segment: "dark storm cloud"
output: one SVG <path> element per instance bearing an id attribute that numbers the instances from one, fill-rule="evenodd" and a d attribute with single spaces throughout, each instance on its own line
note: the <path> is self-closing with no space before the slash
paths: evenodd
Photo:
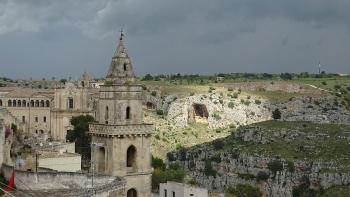
<path id="1" fill-rule="evenodd" d="M 116 37 L 121 27 L 127 32 L 127 47 L 135 65 L 138 74 L 179 72 L 184 73 L 250 72 L 291 72 L 314 71 L 316 62 L 320 61 L 327 65 L 326 70 L 332 72 L 350 72 L 348 52 L 350 48 L 350 0 L 217 0 L 175 0 L 59 0 L 0 0 L 0 54 L 1 75 L 20 77 L 60 77 L 77 76 L 85 70 L 96 76 L 104 76 L 115 47 Z"/>

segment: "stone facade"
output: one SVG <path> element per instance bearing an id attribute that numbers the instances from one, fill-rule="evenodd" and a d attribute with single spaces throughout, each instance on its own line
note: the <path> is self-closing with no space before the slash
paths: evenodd
<path id="1" fill-rule="evenodd" d="M 131 63 L 123 43 L 123 37 L 121 36 L 117 50 L 112 59 L 112 63 L 107 75 L 108 82 L 104 85 L 100 87 L 98 106 L 96 119 L 98 123 L 90 124 L 89 132 L 92 137 L 92 154 L 93 170 L 100 174 L 105 174 L 124 177 L 126 180 L 126 191 L 128 197 L 149 197 L 151 194 L 151 164 L 150 139 L 153 128 L 151 124 L 147 124 L 143 123 L 142 101 L 143 97 L 142 86 L 134 83 L 134 74 Z"/>
<path id="2" fill-rule="evenodd" d="M 89 89 L 89 81 L 90 79 L 85 72 L 81 79 L 78 83 L 67 82 L 64 87 L 57 87 L 54 89 L 35 89 L 14 87 L 14 88 L 5 87 L 0 89 L 0 110 L 4 111 L 0 114 L 0 118 L 3 119 L 12 120 L 8 123 L 13 123 L 19 126 L 23 126 L 22 130 L 29 134 L 46 139 L 51 138 L 55 140 L 65 140 L 67 130 L 73 129 L 70 124 L 70 119 L 75 116 L 88 114 L 93 115 L 93 95 L 91 89 Z"/>

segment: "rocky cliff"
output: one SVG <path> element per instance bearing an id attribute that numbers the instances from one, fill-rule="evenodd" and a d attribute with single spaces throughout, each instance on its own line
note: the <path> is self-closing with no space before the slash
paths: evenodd
<path id="1" fill-rule="evenodd" d="M 326 189 L 335 185 L 346 185 L 350 184 L 350 155 L 348 154 L 350 139 L 349 126 L 328 124 L 324 125 L 299 122 L 281 122 L 269 121 L 250 126 L 243 126 L 239 128 L 229 137 L 193 147 L 188 149 L 184 149 L 168 154 L 168 158 L 171 162 L 179 163 L 187 172 L 199 185 L 207 188 L 212 191 L 223 192 L 227 187 L 239 184 L 246 184 L 257 185 L 268 196 L 292 196 L 292 191 L 296 186 L 307 183 L 308 187 L 316 189 Z"/>

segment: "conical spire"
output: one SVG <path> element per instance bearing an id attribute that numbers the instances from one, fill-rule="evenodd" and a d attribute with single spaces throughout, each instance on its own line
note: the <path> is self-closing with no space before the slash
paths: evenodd
<path id="1" fill-rule="evenodd" d="M 109 80 L 119 84 L 122 83 L 122 84 L 128 81 L 133 81 L 134 77 L 135 77 L 130 59 L 127 53 L 126 49 L 124 45 L 124 35 L 122 31 L 120 36 L 118 45 L 114 55 L 113 55 L 111 64 L 108 72 L 106 77 L 108 81 Z"/>

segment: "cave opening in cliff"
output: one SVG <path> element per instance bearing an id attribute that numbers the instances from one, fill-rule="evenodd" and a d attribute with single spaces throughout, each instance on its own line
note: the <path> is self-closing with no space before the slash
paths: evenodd
<path id="1" fill-rule="evenodd" d="M 207 122 L 208 116 L 208 111 L 206 105 L 202 104 L 194 104 L 192 105 L 193 109 L 193 117 L 195 122 Z"/>
<path id="2" fill-rule="evenodd" d="M 156 108 L 155 104 L 151 102 L 147 102 L 146 105 L 147 109 L 155 109 Z"/>

